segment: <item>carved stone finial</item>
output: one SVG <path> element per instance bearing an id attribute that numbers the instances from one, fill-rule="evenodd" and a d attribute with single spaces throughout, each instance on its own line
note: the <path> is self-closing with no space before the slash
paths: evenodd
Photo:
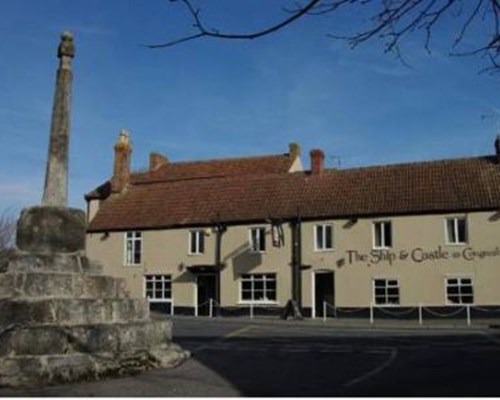
<path id="1" fill-rule="evenodd" d="M 60 44 L 58 48 L 58 57 L 61 58 L 64 56 L 73 58 L 75 54 L 75 48 L 73 40 L 73 34 L 69 31 L 64 31 L 61 35 L 61 40 Z"/>

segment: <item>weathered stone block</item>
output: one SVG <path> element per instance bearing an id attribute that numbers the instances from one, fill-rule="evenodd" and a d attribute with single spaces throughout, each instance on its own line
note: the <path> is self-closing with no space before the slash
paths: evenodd
<path id="1" fill-rule="evenodd" d="M 73 276 L 68 274 L 35 273 L 30 273 L 28 274 L 19 274 L 17 278 L 19 282 L 17 286 L 22 294 L 27 297 L 36 297 L 41 298 L 49 296 L 51 297 L 64 298 L 71 297 L 73 288 Z"/>
<path id="2" fill-rule="evenodd" d="M 106 317 L 110 313 L 105 310 L 110 308 L 109 302 L 110 304 L 109 300 L 105 299 L 90 299 L 85 301 L 84 300 L 85 308 L 85 312 L 86 320 L 82 321 L 85 323 L 96 324 L 107 322 Z"/>
<path id="3" fill-rule="evenodd" d="M 85 212 L 81 210 L 62 207 L 44 206 L 42 207 L 34 207 L 23 210 L 17 224 L 17 232 L 16 243 L 18 248 L 22 250 L 37 253 L 53 253 L 57 252 L 70 253 L 84 250 L 85 246 Z"/>
<path id="4" fill-rule="evenodd" d="M 118 334 L 120 327 L 115 324 L 96 324 L 91 326 L 76 326 L 68 329 L 68 340 L 71 347 L 71 351 L 85 353 L 102 353 L 106 352 L 111 353 L 115 353 L 118 349 Z"/>
<path id="5" fill-rule="evenodd" d="M 56 304 L 52 301 L 41 301 L 19 300 L 0 300 L 0 326 L 7 326 L 15 324 L 26 324 L 49 323 L 56 322 L 55 307 Z"/>
<path id="6" fill-rule="evenodd" d="M 0 386 L 27 386 L 40 384 L 44 381 L 46 376 L 42 371 L 42 358 L 30 356 L 28 357 L 12 357 L 0 358 Z"/>
<path id="7" fill-rule="evenodd" d="M 112 320 L 115 322 L 130 322 L 140 320 L 145 320 L 149 318 L 149 307 L 148 303 L 146 299 L 117 299 L 112 301 Z"/>
<path id="8" fill-rule="evenodd" d="M 93 379 L 97 378 L 97 373 L 94 361 L 91 356 L 83 354 L 69 354 L 67 355 L 48 356 L 46 359 L 46 365 L 45 367 L 51 381 L 60 383 L 69 382 L 86 379 Z"/>
<path id="9" fill-rule="evenodd" d="M 55 326 L 39 326 L 28 328 L 15 328 L 3 333 L 0 342 L 0 356 L 31 355 L 56 354 L 62 354 L 66 353 L 68 346 L 66 332 L 62 328 Z"/>
<path id="10" fill-rule="evenodd" d="M 117 288 L 117 278 L 112 277 L 108 276 L 89 276 L 85 277 L 83 291 L 82 295 L 85 297 L 94 298 L 114 298 L 118 297 Z"/>
<path id="11" fill-rule="evenodd" d="M 57 272 L 80 273 L 82 272 L 82 264 L 81 259 L 85 257 L 71 254 L 34 254 L 19 252 L 11 255 L 8 261 L 8 266 L 7 271 L 12 272 Z"/>
<path id="12" fill-rule="evenodd" d="M 70 299 L 64 300 L 59 299 L 51 301 L 53 305 L 56 316 L 55 321 L 61 324 L 80 324 L 88 322 L 88 315 L 86 311 L 86 304 L 84 300 L 78 299 Z"/>
<path id="13" fill-rule="evenodd" d="M 86 257 L 81 257 L 82 272 L 89 274 L 100 274 L 102 273 L 104 268 L 101 263 L 94 260 L 90 260 Z"/>
<path id="14" fill-rule="evenodd" d="M 14 296 L 16 292 L 14 284 L 15 280 L 13 275 L 8 273 L 0 273 L 0 299 L 10 298 Z"/>

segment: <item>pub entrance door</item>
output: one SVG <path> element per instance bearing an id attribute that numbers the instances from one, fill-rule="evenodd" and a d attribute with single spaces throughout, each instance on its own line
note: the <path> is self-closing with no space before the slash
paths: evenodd
<path id="1" fill-rule="evenodd" d="M 335 295 L 334 291 L 335 285 L 335 277 L 333 271 L 317 271 L 314 275 L 314 281 L 315 297 L 314 301 L 315 305 L 315 317 L 324 317 L 323 313 L 324 301 L 331 307 L 327 307 L 327 316 L 328 314 L 328 310 L 335 305 Z"/>
<path id="2" fill-rule="evenodd" d="M 219 300 L 217 294 L 217 277 L 216 273 L 206 273 L 202 274 L 197 274 L 196 280 L 197 282 L 197 298 L 198 316 L 210 316 L 210 299 L 214 300 L 213 306 L 213 310 L 215 309 L 215 305 L 218 304 Z"/>

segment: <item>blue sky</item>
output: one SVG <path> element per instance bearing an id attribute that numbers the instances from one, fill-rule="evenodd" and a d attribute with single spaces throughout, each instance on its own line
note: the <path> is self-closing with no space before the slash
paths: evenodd
<path id="1" fill-rule="evenodd" d="M 66 29 L 74 31 L 77 54 L 73 62 L 74 72 L 70 164 L 69 204 L 74 207 L 84 208 L 83 194 L 109 178 L 112 170 L 113 145 L 121 128 L 130 129 L 133 144 L 132 165 L 134 169 L 146 168 L 150 151 L 162 152 L 173 161 L 286 152 L 290 141 L 300 142 L 304 164 L 309 165 L 309 149 L 319 147 L 325 151 L 327 165 L 345 167 L 492 154 L 496 130 L 494 118 L 481 118 L 482 114 L 500 116 L 500 77 L 477 73 L 485 65 L 478 59 L 448 57 L 442 42 L 452 34 L 451 26 L 441 25 L 430 55 L 423 48 L 421 38 L 414 36 L 405 42 L 404 54 L 412 68 L 407 68 L 392 56 L 383 54 L 381 43 L 374 41 L 352 50 L 344 43 L 326 37 L 336 27 L 348 27 L 362 16 L 345 13 L 336 17 L 309 17 L 274 35 L 252 41 L 226 41 L 202 40 L 163 50 L 150 50 L 139 45 L 145 43 L 158 43 L 190 32 L 191 20 L 181 5 L 164 0 L 18 0 L 2 3 L 0 22 L 0 121 L 3 152 L 0 163 L 0 209 L 19 209 L 40 203 L 43 184 L 57 59 L 56 52 L 60 32 Z M 282 18 L 281 4 L 288 2 L 274 0 L 238 1 L 204 1 L 207 22 L 229 30 L 259 28 Z"/>

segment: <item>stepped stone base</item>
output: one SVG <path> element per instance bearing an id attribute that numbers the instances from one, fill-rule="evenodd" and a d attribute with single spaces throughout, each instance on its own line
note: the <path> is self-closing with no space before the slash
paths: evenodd
<path id="1" fill-rule="evenodd" d="M 189 353 L 172 342 L 172 323 L 168 320 L 150 320 L 148 300 L 130 298 L 124 279 L 103 275 L 102 266 L 89 260 L 80 252 L 67 253 L 61 252 L 51 253 L 44 250 L 39 252 L 33 252 L 14 250 L 0 254 L 0 386 L 34 386 L 94 379 L 139 372 L 146 369 L 176 366 L 189 357 Z"/>
<path id="2" fill-rule="evenodd" d="M 0 385 L 10 387 L 26 387 L 89 380 L 96 380 L 108 377 L 126 375 L 136 373 L 153 368 L 166 368 L 175 367 L 187 358 L 188 354 L 177 345 L 171 344 L 170 346 L 149 351 L 123 352 L 116 354 L 111 352 L 103 353 L 77 353 L 54 355 L 22 356 L 12 356 L 0 358 Z"/>

